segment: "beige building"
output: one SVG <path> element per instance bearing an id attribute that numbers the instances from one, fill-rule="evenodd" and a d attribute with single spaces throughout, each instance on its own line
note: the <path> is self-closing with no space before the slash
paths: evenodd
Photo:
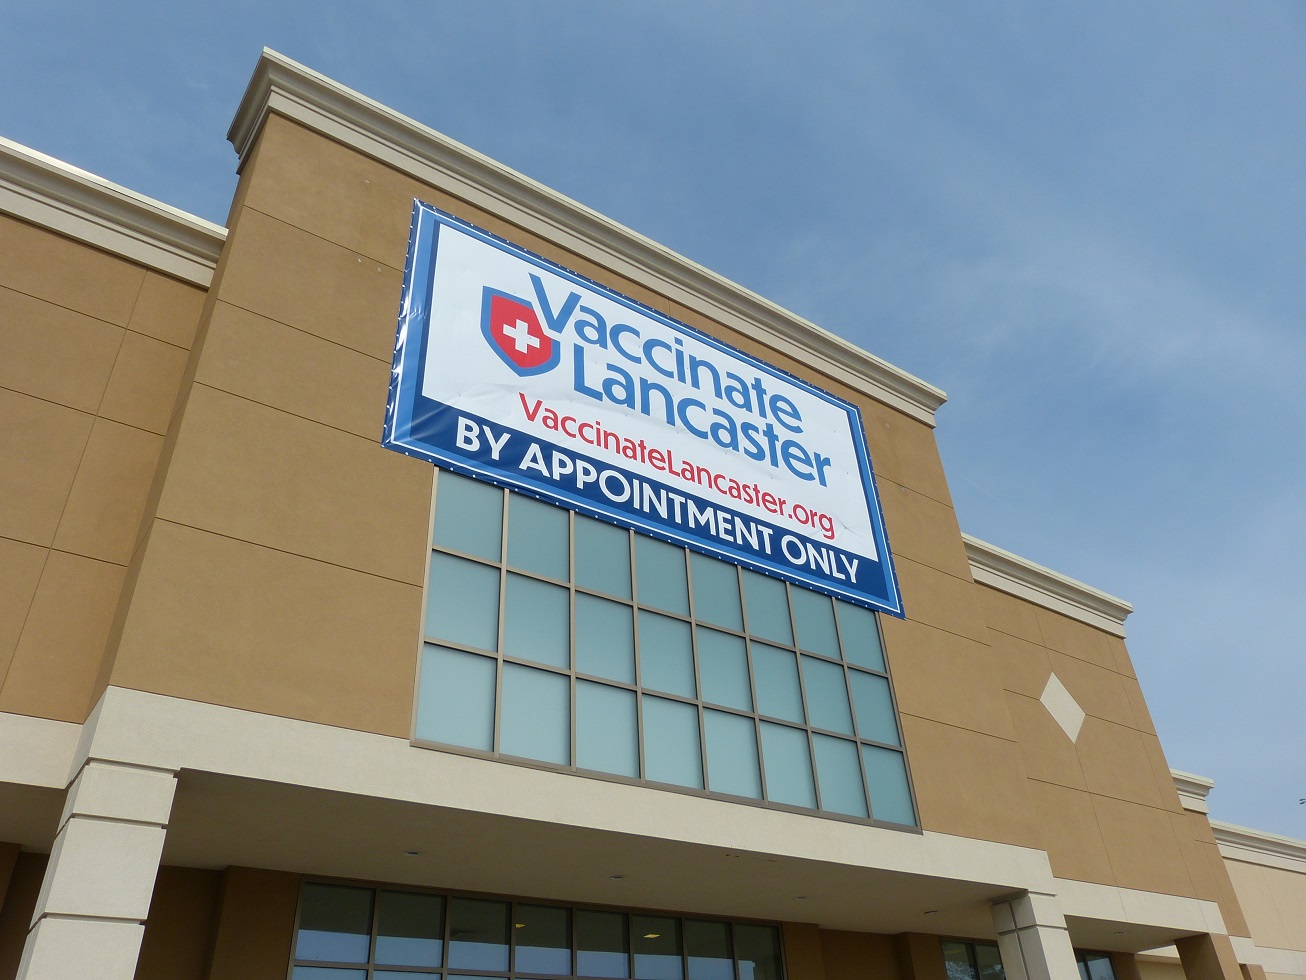
<path id="1" fill-rule="evenodd" d="M 1204 779 L 1170 772 L 1123 640 L 1128 604 L 960 532 L 932 429 L 944 393 L 539 184 L 276 54 L 264 52 L 230 131 L 241 178 L 223 229 L 7 141 L 0 151 L 0 978 L 633 978 L 637 980 L 1074 980 L 1306 978 L 1306 844 L 1209 821 Z M 848 400 L 860 408 L 907 616 L 882 615 L 445 471 L 380 446 L 414 199 L 426 202 Z"/>

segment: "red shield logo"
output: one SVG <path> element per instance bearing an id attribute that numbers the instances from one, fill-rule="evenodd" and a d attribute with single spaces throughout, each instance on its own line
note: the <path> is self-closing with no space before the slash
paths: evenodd
<path id="1" fill-rule="evenodd" d="M 482 330 L 487 341 L 504 362 L 518 375 L 526 376 L 544 373 L 557 366 L 560 356 L 560 346 L 543 328 L 534 306 L 530 302 L 486 286 L 483 291 Z"/>

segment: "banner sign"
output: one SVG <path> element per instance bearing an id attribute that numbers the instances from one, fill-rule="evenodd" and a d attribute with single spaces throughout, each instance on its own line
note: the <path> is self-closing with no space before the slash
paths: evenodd
<path id="1" fill-rule="evenodd" d="M 858 408 L 676 320 L 424 203 L 415 202 L 383 441 L 383 446 L 869 607 L 903 615 Z"/>

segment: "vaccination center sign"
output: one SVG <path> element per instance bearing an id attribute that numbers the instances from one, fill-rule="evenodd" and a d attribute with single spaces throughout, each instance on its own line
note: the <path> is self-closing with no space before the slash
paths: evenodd
<path id="1" fill-rule="evenodd" d="M 387 447 L 869 607 L 902 616 L 901 599 L 891 560 L 858 409 L 848 403 L 656 311 L 431 206 L 415 201 L 383 443 Z"/>

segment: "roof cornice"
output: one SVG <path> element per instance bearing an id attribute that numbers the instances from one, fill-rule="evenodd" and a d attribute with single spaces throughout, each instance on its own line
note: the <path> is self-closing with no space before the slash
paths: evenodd
<path id="1" fill-rule="evenodd" d="M 1117 636 L 1125 637 L 1124 621 L 1133 610 L 1132 604 L 968 535 L 962 534 L 973 577 L 976 582 L 1031 602 Z"/>
<path id="2" fill-rule="evenodd" d="M 226 236 L 227 229 L 139 194 L 15 142 L 0 137 L 0 211 L 177 278 L 207 288 Z"/>
<path id="3" fill-rule="evenodd" d="M 1220 851 L 1226 858 L 1270 865 L 1306 874 L 1306 841 L 1217 821 L 1210 821 Z"/>
<path id="4" fill-rule="evenodd" d="M 243 167 L 270 112 L 281 115 L 428 184 L 433 185 L 634 280 L 652 285 L 670 298 L 757 339 L 866 395 L 933 426 L 935 411 L 947 400 L 944 392 L 715 273 L 527 177 L 280 54 L 264 48 L 228 134 Z"/>
<path id="5" fill-rule="evenodd" d="M 1170 773 L 1176 789 L 1183 805 L 1186 810 L 1202 813 L 1209 813 L 1209 807 L 1207 803 L 1207 797 L 1210 791 L 1215 785 L 1214 781 L 1206 777 L 1177 770 L 1171 769 Z"/>

